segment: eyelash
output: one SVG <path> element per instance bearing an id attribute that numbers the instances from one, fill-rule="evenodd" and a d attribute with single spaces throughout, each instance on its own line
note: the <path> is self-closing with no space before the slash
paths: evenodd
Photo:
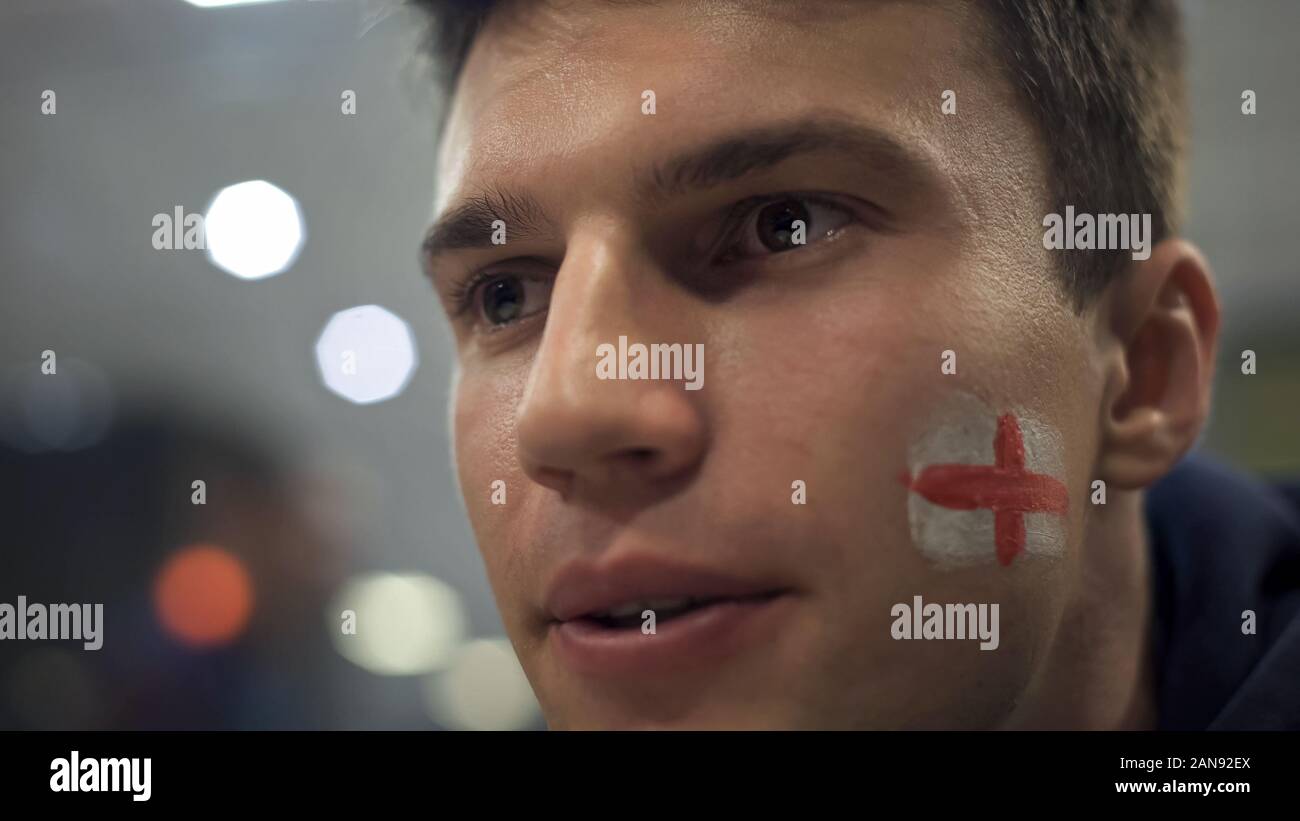
<path id="1" fill-rule="evenodd" d="M 822 195 L 794 192 L 782 192 L 751 197 L 736 203 L 729 211 L 724 221 L 720 239 L 710 251 L 710 258 L 716 260 L 720 253 L 728 252 L 744 240 L 738 235 L 741 230 L 747 228 L 751 219 L 767 206 L 787 200 L 794 200 L 834 210 L 854 221 L 860 221 L 854 211 L 832 198 Z M 789 254 L 789 250 L 763 255 L 764 256 L 778 256 Z M 745 257 L 725 263 L 744 261 Z"/>
<path id="2" fill-rule="evenodd" d="M 497 272 L 476 271 L 468 276 L 452 284 L 449 289 L 448 298 L 453 307 L 453 317 L 460 317 L 470 310 L 479 287 L 495 277 L 504 276 L 504 274 Z"/>
<path id="3" fill-rule="evenodd" d="M 506 331 L 540 313 L 545 313 L 544 309 L 530 312 L 505 323 L 494 323 L 485 320 L 477 313 L 479 309 L 477 302 L 481 297 L 483 287 L 499 279 L 513 277 L 525 283 L 542 281 L 547 278 L 531 273 L 522 273 L 518 271 L 497 269 L 476 271 L 449 286 L 447 297 L 452 307 L 452 318 L 457 319 L 468 313 L 475 313 L 470 323 L 480 334 L 492 334 Z"/>
<path id="4" fill-rule="evenodd" d="M 784 192 L 747 198 L 734 204 L 724 219 L 721 237 L 709 254 L 711 259 L 734 248 L 742 239 L 737 235 L 761 209 L 771 204 L 791 199 L 832 209 L 853 220 L 858 220 L 853 211 L 831 198 L 825 196 L 792 192 Z M 472 310 L 481 287 L 498 278 L 520 274 L 508 272 L 479 270 L 449 285 L 448 299 L 453 307 L 453 317 L 460 317 Z M 502 330 L 514 322 L 490 326 L 491 331 Z M 764 255 L 775 256 L 791 253 L 785 251 Z M 745 261 L 741 258 L 728 262 Z"/>

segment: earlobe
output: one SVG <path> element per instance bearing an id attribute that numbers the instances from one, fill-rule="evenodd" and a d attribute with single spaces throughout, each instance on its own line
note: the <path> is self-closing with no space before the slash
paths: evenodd
<path id="1" fill-rule="evenodd" d="M 1194 444 L 1208 416 L 1220 312 L 1208 265 L 1196 247 L 1176 237 L 1159 243 L 1148 260 L 1134 263 L 1134 267 L 1111 285 L 1103 296 L 1104 333 L 1107 339 L 1099 477 L 1115 487 L 1137 490 L 1163 477 Z"/>

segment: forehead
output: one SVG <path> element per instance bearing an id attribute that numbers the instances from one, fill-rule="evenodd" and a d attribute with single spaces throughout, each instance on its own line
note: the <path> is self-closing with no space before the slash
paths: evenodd
<path id="1" fill-rule="evenodd" d="M 981 19 L 971 3 L 873 1 L 776 3 L 718 0 L 683 2 L 528 2 L 506 3 L 476 39 L 454 96 L 440 155 L 438 211 L 468 192 L 500 186 L 535 186 L 585 174 L 589 183 L 615 185 L 622 171 L 645 165 L 683 145 L 702 143 L 734 131 L 826 110 L 843 111 L 928 156 L 939 169 L 950 168 L 956 177 L 989 173 L 970 161 L 994 162 L 987 151 L 996 143 L 1013 143 L 1032 159 L 1038 150 L 1024 139 L 1033 130 L 1019 113 L 1009 85 L 993 70 Z M 940 113 L 946 89 L 958 93 L 962 121 Z M 655 93 L 655 115 L 642 114 L 643 93 Z M 1033 177 L 1022 161 L 1011 177 Z M 1005 182 L 1007 167 L 996 171 Z"/>

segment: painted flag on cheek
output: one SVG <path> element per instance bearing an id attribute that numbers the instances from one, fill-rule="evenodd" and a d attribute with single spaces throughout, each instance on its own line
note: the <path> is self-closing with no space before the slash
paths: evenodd
<path id="1" fill-rule="evenodd" d="M 1064 552 L 1068 491 L 1063 481 L 1060 437 L 1049 425 L 1022 411 L 1010 410 L 996 413 L 975 399 L 966 399 L 950 410 L 909 448 L 909 470 L 899 477 L 908 488 L 908 512 L 913 542 L 925 556 L 944 568 L 994 562 L 1008 567 L 1025 556 L 1058 557 Z"/>

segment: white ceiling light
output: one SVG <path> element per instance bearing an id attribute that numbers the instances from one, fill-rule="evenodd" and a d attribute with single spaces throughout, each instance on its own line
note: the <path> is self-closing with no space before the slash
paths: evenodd
<path id="1" fill-rule="evenodd" d="M 216 194 L 204 217 L 204 233 L 209 260 L 238 278 L 249 280 L 259 279 L 282 272 L 294 263 L 303 245 L 304 231 L 301 210 L 292 196 L 265 180 L 253 180 L 226 187 Z"/>
<path id="2" fill-rule="evenodd" d="M 375 573 L 352 578 L 340 591 L 326 615 L 328 628 L 336 648 L 344 657 L 361 667 L 379 675 L 411 675 L 427 673 L 444 667 L 460 645 L 465 633 L 466 619 L 460 597 L 454 589 L 440 580 L 425 574 L 401 574 Z"/>
<path id="3" fill-rule="evenodd" d="M 402 319 L 378 305 L 366 305 L 345 310 L 335 314 L 326 325 L 316 343 L 317 362 L 322 381 L 331 391 L 358 404 L 368 404 L 385 400 L 400 394 L 407 384 L 417 365 L 417 355 L 412 331 Z"/>
<path id="4" fill-rule="evenodd" d="M 271 2 L 279 2 L 279 0 L 183 0 L 188 4 L 196 7 L 205 8 L 214 8 L 243 5 L 256 4 Z"/>

